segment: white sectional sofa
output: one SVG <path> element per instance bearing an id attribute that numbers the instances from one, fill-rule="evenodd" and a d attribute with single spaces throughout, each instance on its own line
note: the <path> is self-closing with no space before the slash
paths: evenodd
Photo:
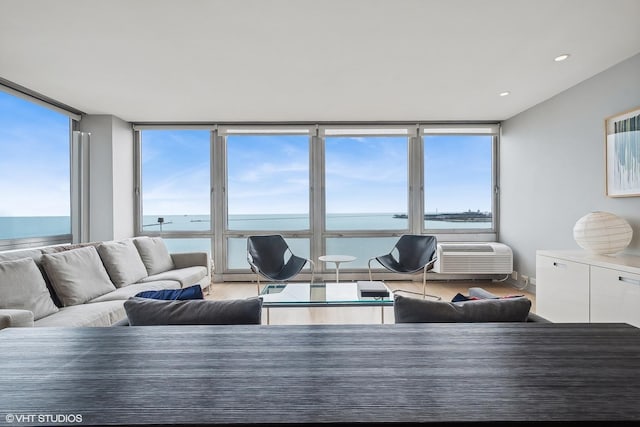
<path id="1" fill-rule="evenodd" d="M 40 249 L 0 252 L 0 328 L 32 326 L 110 326 L 126 318 L 124 301 L 142 291 L 170 289 L 178 289 L 198 284 L 205 290 L 210 286 L 211 276 L 210 256 L 205 252 L 181 253 L 169 253 L 162 238 L 137 237 L 118 241 L 98 242 L 76 245 L 53 246 Z"/>

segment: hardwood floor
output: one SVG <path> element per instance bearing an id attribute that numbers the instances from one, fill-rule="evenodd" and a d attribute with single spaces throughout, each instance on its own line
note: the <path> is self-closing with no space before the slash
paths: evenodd
<path id="1" fill-rule="evenodd" d="M 277 325 L 290 324 L 370 324 L 381 323 L 381 307 L 298 307 L 294 308 L 269 308 L 269 324 Z M 520 290 L 501 282 L 494 282 L 490 280 L 479 280 L 475 281 L 427 281 L 427 293 L 441 296 L 443 301 L 450 301 L 458 292 L 467 296 L 469 287 L 481 287 L 498 296 L 517 295 L 526 295 L 532 302 L 531 311 L 535 313 L 535 295 L 529 292 Z M 205 295 L 207 299 L 217 300 L 245 298 L 257 295 L 257 287 L 255 283 L 227 282 L 223 283 L 212 283 L 210 295 Z M 399 289 L 421 291 L 422 283 L 407 281 L 388 281 L 385 282 L 390 289 L 395 290 Z M 393 307 L 384 307 L 384 323 L 394 323 Z M 263 324 L 267 324 L 267 310 L 263 308 Z"/>

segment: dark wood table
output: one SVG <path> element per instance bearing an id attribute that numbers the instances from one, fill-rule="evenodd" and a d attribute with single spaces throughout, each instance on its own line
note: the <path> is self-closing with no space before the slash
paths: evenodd
<path id="1" fill-rule="evenodd" d="M 82 425 L 239 424 L 368 423 L 461 423 L 506 421 L 512 424 L 534 424 L 560 421 L 640 422 L 640 330 L 624 324 L 516 324 L 427 324 L 275 326 L 189 326 L 85 328 L 17 328 L 0 331 L 0 424 L 34 415 L 82 416 Z M 36 419 L 14 425 L 44 425 Z"/>

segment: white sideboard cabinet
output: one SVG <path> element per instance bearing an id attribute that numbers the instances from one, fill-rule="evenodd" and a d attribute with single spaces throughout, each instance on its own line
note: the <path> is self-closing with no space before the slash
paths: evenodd
<path id="1" fill-rule="evenodd" d="M 640 328 L 640 256 L 628 255 L 605 256 L 601 255 L 592 255 L 583 251 L 562 251 L 540 250 L 536 252 L 536 313 L 553 322 L 625 322 Z"/>

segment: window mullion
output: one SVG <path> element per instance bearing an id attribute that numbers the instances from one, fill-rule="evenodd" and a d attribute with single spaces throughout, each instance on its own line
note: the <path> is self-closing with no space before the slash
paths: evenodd
<path id="1" fill-rule="evenodd" d="M 219 131 L 213 131 L 211 139 L 211 210 L 213 237 L 213 260 L 214 268 L 213 281 L 222 281 L 222 275 L 227 264 L 227 237 L 225 233 L 227 217 L 227 210 L 226 189 L 227 185 L 226 150 L 226 142 L 225 137 L 219 135 Z"/>
<path id="2" fill-rule="evenodd" d="M 310 250 L 311 258 L 314 260 L 325 253 L 325 219 L 324 174 L 324 140 L 317 133 L 310 138 L 311 142 L 311 162 L 310 166 L 311 174 L 311 208 L 310 212 L 311 218 L 311 246 Z M 324 263 L 318 263 L 322 265 L 316 264 L 316 269 L 321 272 L 324 268 Z"/>
<path id="3" fill-rule="evenodd" d="M 409 229 L 412 234 L 421 234 L 423 231 L 424 204 L 423 163 L 423 152 L 420 136 L 413 136 L 409 138 L 409 225 Z"/>

